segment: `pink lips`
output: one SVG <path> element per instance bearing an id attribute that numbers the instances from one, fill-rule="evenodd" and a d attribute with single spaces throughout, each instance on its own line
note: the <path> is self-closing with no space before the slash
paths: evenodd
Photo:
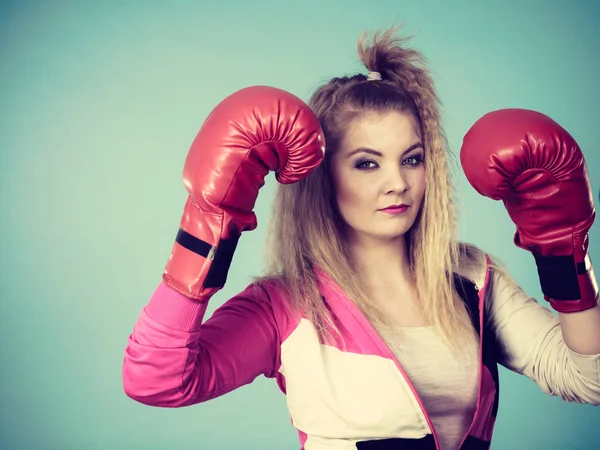
<path id="1" fill-rule="evenodd" d="M 399 214 L 404 212 L 408 209 L 408 205 L 402 204 L 400 205 L 393 205 L 384 209 L 381 209 L 380 211 L 392 214 Z"/>

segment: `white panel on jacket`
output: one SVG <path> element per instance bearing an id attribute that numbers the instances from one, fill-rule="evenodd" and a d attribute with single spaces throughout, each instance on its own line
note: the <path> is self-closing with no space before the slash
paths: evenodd
<path id="1" fill-rule="evenodd" d="M 309 321 L 302 319 L 297 327 L 281 345 L 281 371 L 286 380 L 287 403 L 294 426 L 309 435 L 306 448 L 339 448 L 330 442 L 328 447 L 309 445 L 312 436 L 325 443 L 330 438 L 365 440 L 386 437 L 421 438 L 431 432 L 416 399 L 393 360 L 380 356 L 352 353 L 319 343 L 315 328 Z M 349 442 L 349 448 L 357 448 Z"/>

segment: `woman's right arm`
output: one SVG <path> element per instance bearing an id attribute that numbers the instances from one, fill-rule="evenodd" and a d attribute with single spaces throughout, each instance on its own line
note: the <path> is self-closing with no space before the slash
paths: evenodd
<path id="1" fill-rule="evenodd" d="M 206 401 L 224 394 L 251 382 L 259 375 L 274 377 L 279 365 L 280 338 L 270 302 L 264 290 L 257 286 L 250 286 L 223 304 L 206 322 L 202 323 L 208 303 L 188 298 L 161 283 L 142 312 L 128 340 L 124 358 L 122 374 L 125 393 L 131 398 L 146 405 L 162 407 L 182 407 Z"/>
<path id="2" fill-rule="evenodd" d="M 148 405 L 168 407 L 186 406 L 213 398 L 250 382 L 260 373 L 273 377 L 278 365 L 279 337 L 270 301 L 260 287 L 250 287 L 227 302 L 202 324 L 209 298 L 224 286 L 237 243 L 242 232 L 254 229 L 257 223 L 253 208 L 268 171 L 276 171 L 276 179 L 282 183 L 296 183 L 319 165 L 324 156 L 324 136 L 317 118 L 304 102 L 288 92 L 264 85 L 243 89 L 229 96 L 214 108 L 196 136 L 186 158 L 183 176 L 188 195 L 175 243 L 163 274 L 163 280 L 142 312 L 129 338 L 123 365 L 123 381 L 125 392 L 132 398 Z"/>

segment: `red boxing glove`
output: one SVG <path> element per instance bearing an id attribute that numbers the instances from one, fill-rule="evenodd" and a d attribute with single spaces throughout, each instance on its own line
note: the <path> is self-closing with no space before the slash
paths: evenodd
<path id="1" fill-rule="evenodd" d="M 260 189 L 269 171 L 275 171 L 276 179 L 282 183 L 294 183 L 303 178 L 323 160 L 325 148 L 324 136 L 318 119 L 304 102 L 288 92 L 263 85 L 243 89 L 226 98 L 208 116 L 192 144 L 186 159 L 183 174 L 184 183 L 189 194 L 180 224 L 180 228 L 162 279 L 168 286 L 188 297 L 196 299 L 207 299 L 224 286 L 238 240 L 243 231 L 256 229 L 257 221 L 253 209 Z"/>
<path id="2" fill-rule="evenodd" d="M 598 301 L 598 287 L 588 253 L 588 232 L 595 219 L 593 196 L 583 154 L 573 137 L 552 119 L 538 112 L 520 109 L 505 109 L 488 113 L 478 120 L 465 135 L 460 155 L 461 163 L 467 179 L 477 192 L 495 200 L 502 200 L 517 229 L 514 239 L 516 245 L 531 252 L 536 260 L 541 287 L 545 298 L 556 311 L 563 313 L 581 311 L 594 307 Z"/>

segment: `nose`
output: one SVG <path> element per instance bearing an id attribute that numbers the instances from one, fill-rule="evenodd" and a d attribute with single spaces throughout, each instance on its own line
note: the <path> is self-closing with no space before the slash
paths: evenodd
<path id="1" fill-rule="evenodd" d="M 386 172 L 384 182 L 384 192 L 389 194 L 396 193 L 400 193 L 404 192 L 409 189 L 409 185 L 408 180 L 401 166 L 391 167 Z"/>

